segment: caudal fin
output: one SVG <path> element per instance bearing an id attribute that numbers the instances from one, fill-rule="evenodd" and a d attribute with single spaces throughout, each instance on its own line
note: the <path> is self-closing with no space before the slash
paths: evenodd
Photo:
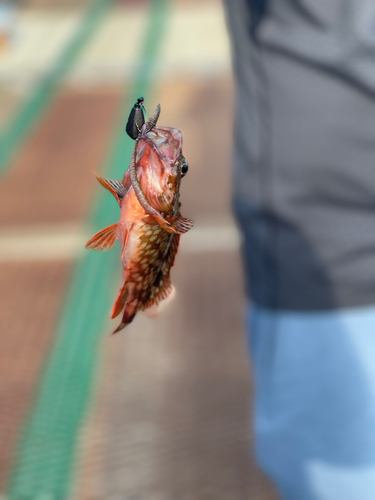
<path id="1" fill-rule="evenodd" d="M 126 282 L 124 281 L 120 289 L 117 297 L 112 309 L 111 316 L 112 319 L 118 316 L 124 307 L 126 300 L 128 296 L 128 289 L 126 285 Z"/>
<path id="2" fill-rule="evenodd" d="M 135 316 L 137 311 L 131 311 L 133 312 L 128 311 L 125 309 L 120 325 L 111 333 L 114 334 L 118 332 L 124 328 L 132 322 Z"/>
<path id="3" fill-rule="evenodd" d="M 114 244 L 118 237 L 118 224 L 114 224 L 102 230 L 94 235 L 86 244 L 86 248 L 91 249 L 98 251 L 104 251 L 110 249 Z"/>
<path id="4" fill-rule="evenodd" d="M 116 333 L 121 330 L 131 322 L 136 314 L 138 307 L 138 301 L 134 299 L 134 283 L 126 283 L 124 281 L 117 298 L 112 311 L 112 318 L 118 315 L 124 307 L 124 310 L 122 320 L 120 324 L 113 333 Z"/>

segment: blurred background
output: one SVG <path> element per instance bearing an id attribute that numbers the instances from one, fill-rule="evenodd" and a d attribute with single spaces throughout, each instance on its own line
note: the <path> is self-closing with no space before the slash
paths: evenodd
<path id="1" fill-rule="evenodd" d="M 275 500 L 273 489 L 257 468 L 252 457 L 249 418 L 251 385 L 244 331 L 245 302 L 239 254 L 239 238 L 230 211 L 233 92 L 228 39 L 220 0 L 26 0 L 15 2 L 0 0 L 0 324 L 0 499 L 151 500 L 246 499 Z M 182 214 L 196 221 L 195 229 L 183 237 L 172 275 L 177 297 L 157 319 L 151 320 L 140 314 L 126 330 L 113 337 L 107 336 L 114 328 L 108 317 L 122 276 L 118 248 L 105 253 L 84 250 L 85 241 L 96 231 L 119 220 L 117 202 L 95 182 L 94 170 L 110 178 L 121 178 L 128 166 L 134 144 L 123 131 L 127 116 L 137 97 L 144 96 L 147 111 L 151 114 L 159 101 L 162 107 L 160 124 L 183 130 L 184 152 L 190 167 L 181 189 Z"/>

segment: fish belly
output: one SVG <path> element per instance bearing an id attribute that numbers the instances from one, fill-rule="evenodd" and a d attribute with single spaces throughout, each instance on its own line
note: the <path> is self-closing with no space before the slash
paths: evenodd
<path id="1" fill-rule="evenodd" d="M 132 254 L 125 270 L 125 279 L 130 285 L 132 282 L 134 289 L 134 296 L 140 301 L 145 301 L 156 279 L 166 254 L 168 247 L 170 236 L 166 231 L 157 224 L 142 223 L 136 234 L 136 239 Z"/>
<path id="2" fill-rule="evenodd" d="M 122 328 L 131 322 L 137 312 L 147 301 L 160 271 L 167 254 L 170 242 L 171 235 L 168 233 L 156 223 L 147 223 L 141 222 L 133 225 L 128 240 L 127 247 L 124 252 L 125 259 L 124 276 L 124 281 L 113 309 L 112 313 L 112 317 L 116 316 L 124 309 L 122 322 L 118 329 Z"/>

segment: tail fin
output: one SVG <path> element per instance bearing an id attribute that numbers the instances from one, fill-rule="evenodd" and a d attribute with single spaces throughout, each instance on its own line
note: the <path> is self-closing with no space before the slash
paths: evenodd
<path id="1" fill-rule="evenodd" d="M 118 316 L 124 307 L 128 294 L 128 288 L 127 288 L 125 280 L 124 280 L 112 309 L 111 316 L 112 319 Z"/>
<path id="2" fill-rule="evenodd" d="M 116 333 L 121 330 L 130 323 L 134 318 L 137 312 L 139 303 L 134 298 L 135 284 L 130 282 L 125 288 L 125 282 L 120 291 L 112 312 L 112 318 L 120 312 L 123 307 L 125 308 L 123 314 L 122 320 L 120 324 L 112 334 Z"/>
<path id="3" fill-rule="evenodd" d="M 86 244 L 86 248 L 95 250 L 100 251 L 108 250 L 113 246 L 118 237 L 118 224 L 114 224 L 102 230 L 94 235 Z"/>
<path id="4" fill-rule="evenodd" d="M 133 321 L 134 318 L 136 313 L 132 314 L 133 315 L 128 315 L 126 311 L 125 311 L 121 322 L 119 326 L 111 333 L 114 334 L 120 331 Z"/>

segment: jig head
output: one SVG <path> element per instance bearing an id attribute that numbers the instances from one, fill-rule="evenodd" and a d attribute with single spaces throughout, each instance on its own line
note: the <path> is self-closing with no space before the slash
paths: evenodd
<path id="1" fill-rule="evenodd" d="M 126 126 L 126 132 L 133 140 L 137 139 L 141 129 L 145 122 L 143 111 L 143 103 L 144 101 L 143 97 L 138 98 L 136 103 L 133 107 L 130 113 Z"/>

